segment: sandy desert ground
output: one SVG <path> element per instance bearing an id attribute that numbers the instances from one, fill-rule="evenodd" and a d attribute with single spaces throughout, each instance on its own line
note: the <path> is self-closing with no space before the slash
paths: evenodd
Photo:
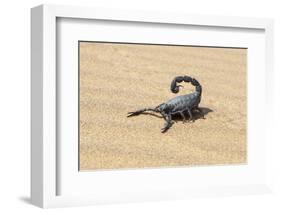
<path id="1" fill-rule="evenodd" d="M 141 45 L 80 42 L 80 170 L 127 168 L 162 167 L 227 164 L 242 164 L 247 162 L 247 138 L 246 129 L 247 113 L 246 99 L 247 87 L 246 83 L 247 53 L 246 49 L 171 46 L 155 45 Z M 178 119 L 164 135 L 160 130 L 164 124 L 164 119 L 151 115 L 143 115 L 127 118 L 127 112 L 145 107 L 156 106 L 178 95 L 192 92 L 195 88 L 183 82 L 184 88 L 177 94 L 171 93 L 169 89 L 172 78 L 180 75 L 188 75 L 197 79 L 201 84 L 203 88 L 202 100 L 200 105 L 205 113 L 205 119 L 200 118 L 198 113 L 195 122 L 185 123 Z"/>

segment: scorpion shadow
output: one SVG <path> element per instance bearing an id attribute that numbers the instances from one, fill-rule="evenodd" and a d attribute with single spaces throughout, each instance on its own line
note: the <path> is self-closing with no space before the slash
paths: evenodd
<path id="1" fill-rule="evenodd" d="M 213 110 L 209 108 L 205 107 L 200 107 L 202 113 L 198 112 L 199 111 L 194 111 L 192 112 L 193 118 L 193 122 L 194 122 L 199 119 L 206 119 L 206 117 L 205 116 L 212 112 L 213 112 Z M 171 124 L 173 125 L 176 121 L 176 123 L 179 121 L 183 121 L 183 119 L 180 114 L 174 114 L 176 115 L 172 115 L 172 121 L 175 121 Z M 161 115 L 155 114 L 151 112 L 145 112 L 141 114 L 144 115 L 149 115 L 158 118 L 163 119 L 163 117 Z M 189 113 L 184 113 L 184 114 L 188 120 L 190 118 L 188 114 Z"/>

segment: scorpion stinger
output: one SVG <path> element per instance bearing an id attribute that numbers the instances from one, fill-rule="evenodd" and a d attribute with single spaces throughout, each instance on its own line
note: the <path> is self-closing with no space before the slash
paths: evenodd
<path id="1" fill-rule="evenodd" d="M 179 114 L 180 114 L 183 119 L 183 122 L 187 121 L 186 120 L 185 113 L 187 112 L 189 116 L 189 121 L 193 120 L 194 122 L 193 118 L 192 111 L 196 110 L 200 112 L 203 116 L 204 119 L 204 115 L 202 111 L 198 106 L 201 100 L 202 91 L 202 87 L 199 82 L 195 79 L 188 76 L 179 76 L 174 78 L 171 84 L 170 88 L 173 93 L 177 93 L 179 92 L 179 88 L 184 86 L 178 85 L 176 84 L 178 83 L 185 82 L 189 83 L 190 82 L 194 87 L 195 85 L 195 92 L 189 94 L 178 96 L 172 99 L 171 99 L 165 103 L 163 103 L 158 106 L 154 108 L 146 108 L 132 112 L 128 113 L 128 117 L 138 115 L 145 112 L 146 111 L 150 111 L 154 112 L 159 113 L 162 115 L 166 122 L 164 126 L 161 130 L 163 132 L 167 131 L 172 125 L 172 115 Z"/>

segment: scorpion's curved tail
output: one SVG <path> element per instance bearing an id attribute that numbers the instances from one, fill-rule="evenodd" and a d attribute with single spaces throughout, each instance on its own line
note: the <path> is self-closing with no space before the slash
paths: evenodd
<path id="1" fill-rule="evenodd" d="M 194 78 L 187 76 L 179 76 L 175 77 L 171 83 L 171 84 L 170 88 L 173 93 L 178 93 L 179 91 L 179 87 L 183 87 L 181 85 L 177 85 L 177 83 L 180 83 L 184 81 L 185 82 L 189 82 L 194 86 L 195 86 L 196 93 L 197 91 L 201 96 L 202 91 L 202 87 L 198 81 Z"/>

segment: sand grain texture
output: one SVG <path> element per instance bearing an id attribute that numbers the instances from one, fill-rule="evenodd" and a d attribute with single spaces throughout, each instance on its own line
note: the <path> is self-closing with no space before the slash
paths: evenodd
<path id="1" fill-rule="evenodd" d="M 246 60 L 247 49 L 239 49 L 195 47 L 151 45 L 115 44 L 106 43 L 80 42 L 80 170 L 127 168 L 160 167 L 224 164 L 240 164 L 246 162 Z M 194 86 L 183 83 L 184 88 L 178 94 L 174 94 L 169 91 L 171 80 L 177 75 L 189 75 L 196 78 L 201 84 L 203 88 L 202 100 L 200 106 L 205 108 L 205 112 L 211 111 L 205 115 L 206 119 L 198 119 L 193 123 L 183 123 L 179 120 L 164 135 L 160 131 L 164 124 L 164 119 L 149 115 L 143 115 L 127 118 L 125 113 L 145 107 L 156 106 L 178 95 L 194 91 Z"/>

